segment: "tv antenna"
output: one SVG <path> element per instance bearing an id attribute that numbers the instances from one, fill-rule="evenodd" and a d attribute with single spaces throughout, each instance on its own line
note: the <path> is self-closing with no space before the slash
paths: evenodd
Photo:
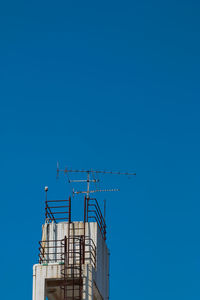
<path id="1" fill-rule="evenodd" d="M 112 192 L 119 191 L 119 189 L 98 189 L 90 190 L 90 184 L 99 182 L 99 180 L 94 178 L 94 175 L 101 174 L 121 175 L 130 176 L 134 176 L 137 174 L 135 173 L 125 172 L 115 171 L 97 170 L 87 169 L 89 170 L 81 169 L 80 170 L 74 169 L 69 169 L 67 168 L 63 169 L 59 169 L 59 165 L 57 162 L 57 178 L 59 177 L 59 173 L 61 172 L 67 175 L 69 184 L 70 183 L 87 183 L 87 188 L 85 191 L 75 190 L 73 188 L 73 196 L 77 194 L 84 194 L 86 195 L 86 199 L 89 199 L 91 193 L 102 192 Z M 69 173 L 84 173 L 88 176 L 87 177 L 86 179 L 70 179 L 69 177 Z M 91 178 L 91 175 L 93 175 L 93 178 Z"/>

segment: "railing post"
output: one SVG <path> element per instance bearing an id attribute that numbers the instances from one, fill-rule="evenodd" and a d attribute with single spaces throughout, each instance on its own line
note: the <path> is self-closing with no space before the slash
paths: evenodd
<path id="1" fill-rule="evenodd" d="M 47 220 L 48 212 L 48 204 L 46 199 L 45 204 L 45 220 Z"/>
<path id="2" fill-rule="evenodd" d="M 86 197 L 84 197 L 84 224 L 86 221 Z"/>
<path id="3" fill-rule="evenodd" d="M 48 210 L 47 205 L 48 207 L 47 198 L 48 187 L 45 187 L 45 219 L 47 219 L 48 213 L 47 208 Z"/>
<path id="4" fill-rule="evenodd" d="M 69 197 L 69 223 L 71 223 L 71 197 Z"/>
<path id="5" fill-rule="evenodd" d="M 64 280 L 65 280 L 67 276 L 66 271 L 67 273 L 67 238 L 65 235 L 64 240 Z"/>
<path id="6" fill-rule="evenodd" d="M 87 197 L 87 204 L 86 217 L 86 222 L 88 222 L 88 211 L 89 203 L 89 199 Z"/>
<path id="7" fill-rule="evenodd" d="M 86 195 L 84 198 L 84 229 L 83 244 L 83 250 L 82 261 L 84 265 L 85 262 L 85 234 L 86 220 Z"/>
<path id="8" fill-rule="evenodd" d="M 79 253 L 79 257 L 80 255 L 79 260 L 80 269 L 79 272 L 79 277 L 81 277 L 81 273 L 82 263 L 82 237 L 80 237 L 79 242 L 79 249 L 80 247 Z"/>

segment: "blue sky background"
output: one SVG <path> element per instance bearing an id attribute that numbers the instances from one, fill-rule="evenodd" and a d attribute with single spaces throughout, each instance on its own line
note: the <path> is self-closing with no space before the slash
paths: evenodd
<path id="1" fill-rule="evenodd" d="M 99 200 L 107 199 L 108 244 L 111 252 L 110 291 L 110 300 L 119 299 L 153 300 L 186 299 L 195 300 L 200 298 L 200 238 L 199 233 L 200 193 L 199 189 L 200 175 L 200 142 L 199 138 L 200 122 L 199 82 L 200 78 L 200 3 L 194 0 L 170 1 L 47 1 L 15 1 L 9 0 L 0 2 L 0 99 L 1 167 L 0 178 L 1 216 L 0 220 L 1 234 L 1 265 L 0 280 L 2 285 L 1 298 L 26 300 L 32 298 L 32 265 L 37 262 L 38 242 L 41 238 L 41 226 L 44 221 L 44 186 L 49 185 L 49 198 L 67 198 L 70 191 L 62 176 L 56 181 L 56 160 L 64 167 L 137 171 L 136 179 L 103 176 L 102 187 L 119 187 L 121 191 L 117 193 L 99 195 Z M 74 203 L 74 216 L 80 216 L 81 210 L 77 199 Z"/>

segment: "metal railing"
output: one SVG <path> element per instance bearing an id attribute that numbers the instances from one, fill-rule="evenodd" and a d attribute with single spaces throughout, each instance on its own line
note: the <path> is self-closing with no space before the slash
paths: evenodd
<path id="1" fill-rule="evenodd" d="M 96 198 L 88 198 L 90 199 L 85 199 L 86 203 L 86 222 L 89 222 L 89 219 L 94 221 L 97 222 L 98 225 L 104 240 L 106 240 L 106 225 L 105 220 L 103 216 L 97 200 Z"/>
<path id="2" fill-rule="evenodd" d="M 54 221 L 56 224 L 58 220 L 59 221 L 67 221 L 71 222 L 71 198 L 70 196 L 68 200 L 46 200 L 45 203 L 45 218 L 50 222 Z"/>
<path id="3" fill-rule="evenodd" d="M 82 263 L 91 264 L 96 268 L 96 246 L 93 241 L 90 237 L 78 236 L 67 238 L 60 240 L 45 240 L 39 242 L 39 264 L 57 263 L 64 264 L 67 256 L 67 266 L 74 265 L 80 265 L 80 257 Z M 67 249 L 66 247 L 67 244 Z"/>

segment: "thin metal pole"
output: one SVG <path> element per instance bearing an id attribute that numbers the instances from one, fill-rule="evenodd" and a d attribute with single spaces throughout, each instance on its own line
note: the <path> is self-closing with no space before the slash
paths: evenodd
<path id="1" fill-rule="evenodd" d="M 89 199 L 90 189 L 89 191 L 90 187 L 90 173 L 88 170 L 87 177 L 87 199 Z"/>
<path id="2" fill-rule="evenodd" d="M 82 240 L 80 237 L 79 245 L 80 249 L 79 256 L 80 254 L 79 261 L 79 265 L 80 263 L 79 269 L 80 267 L 79 272 L 79 299 L 81 299 L 81 277 L 82 263 L 82 246 L 81 248 L 82 244 Z"/>
<path id="3" fill-rule="evenodd" d="M 67 259 L 68 261 L 67 254 L 67 238 L 65 235 L 64 240 L 64 300 L 68 299 L 67 298 L 67 266 L 68 264 Z"/>
<path id="4" fill-rule="evenodd" d="M 45 187 L 45 219 L 47 219 L 48 213 L 48 212 L 47 209 L 48 211 L 47 205 L 48 207 L 47 200 L 47 195 L 48 189 L 49 188 Z"/>
<path id="5" fill-rule="evenodd" d="M 69 197 L 69 223 L 71 223 L 71 197 Z"/>
<path id="6" fill-rule="evenodd" d="M 74 274 L 75 260 L 75 255 L 74 251 L 75 253 L 74 245 L 75 241 L 73 236 L 73 243 L 72 241 L 73 247 L 73 253 L 72 251 L 73 255 L 72 253 L 73 257 L 72 259 L 73 261 L 73 267 L 72 268 L 73 272 L 72 270 L 73 277 L 72 281 L 73 287 L 72 299 L 74 300 L 75 299 L 74 295 L 75 289 L 74 291 L 75 287 L 75 285 L 74 278 L 75 280 L 74 275 L 76 274 Z"/>
<path id="7" fill-rule="evenodd" d="M 88 209 L 89 203 L 89 199 L 87 197 L 87 209 L 86 213 L 87 223 L 88 221 Z"/>
<path id="8" fill-rule="evenodd" d="M 104 220 L 105 222 L 106 212 L 106 200 L 104 198 Z"/>
<path id="9" fill-rule="evenodd" d="M 84 197 L 84 230 L 83 245 L 83 265 L 85 262 L 85 235 L 86 227 L 85 229 L 86 225 L 86 197 Z"/>

